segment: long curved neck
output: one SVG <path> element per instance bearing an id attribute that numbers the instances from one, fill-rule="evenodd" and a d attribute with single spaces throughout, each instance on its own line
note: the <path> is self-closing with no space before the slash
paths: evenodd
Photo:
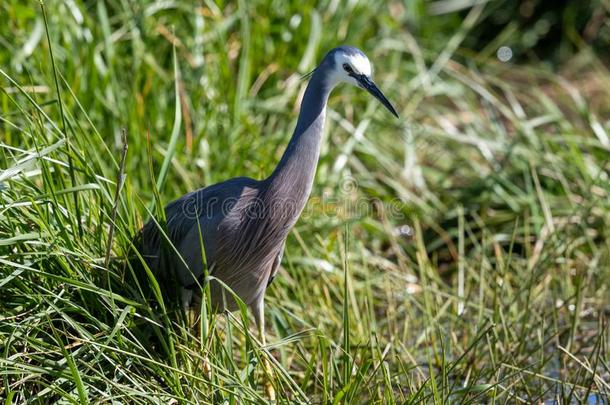
<path id="1" fill-rule="evenodd" d="M 268 198 L 275 200 L 279 200 L 293 205 L 291 212 L 292 216 L 298 217 L 308 198 L 312 187 L 320 151 L 320 143 L 324 126 L 327 100 L 332 87 L 326 83 L 326 72 L 322 69 L 318 68 L 311 78 L 304 95 L 295 131 L 278 165 L 268 180 Z"/>

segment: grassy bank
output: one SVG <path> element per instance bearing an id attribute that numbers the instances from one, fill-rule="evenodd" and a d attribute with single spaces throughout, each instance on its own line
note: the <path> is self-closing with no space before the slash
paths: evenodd
<path id="1" fill-rule="evenodd" d="M 311 6 L 295 2 L 235 2 L 221 8 L 205 1 L 194 8 L 189 2 L 51 2 L 44 15 L 37 2 L 8 1 L 0 4 L 0 14 L 10 22 L 0 28 L 0 381 L 0 397 L 10 402 L 142 403 L 171 401 L 229 403 L 262 402 L 260 356 L 271 356 L 279 401 L 323 403 L 444 403 L 514 403 L 608 401 L 610 373 L 608 332 L 610 260 L 610 72 L 601 57 L 584 45 L 561 65 L 499 63 L 493 47 L 474 52 L 462 47 L 462 41 L 486 17 L 485 6 L 475 7 L 454 28 L 436 38 L 414 36 L 408 28 L 409 8 L 381 3 Z M 307 84 L 298 78 L 313 68 L 327 50 L 343 42 L 358 46 L 371 57 L 377 82 L 404 117 L 396 122 L 360 90 L 342 87 L 333 92 L 312 199 L 288 241 L 280 273 L 267 293 L 268 348 L 258 346 L 251 318 L 240 313 L 208 319 L 202 340 L 183 320 L 143 301 L 126 260 L 132 237 L 155 209 L 190 190 L 238 175 L 261 178 L 272 172 L 295 125 L 299 97 Z M 207 379 L 202 370 L 204 352 L 211 359 L 212 379 Z"/>

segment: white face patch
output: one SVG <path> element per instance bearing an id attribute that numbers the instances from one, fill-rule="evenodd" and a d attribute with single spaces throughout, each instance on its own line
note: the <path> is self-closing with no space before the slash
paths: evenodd
<path id="1" fill-rule="evenodd" d="M 359 53 L 349 54 L 338 52 L 335 55 L 335 69 L 330 78 L 333 85 L 340 82 L 346 82 L 354 85 L 358 85 L 355 79 L 349 76 L 348 71 L 347 73 L 343 67 L 344 63 L 351 67 L 355 74 L 362 74 L 369 77 L 371 76 L 372 70 L 371 65 L 367 57 Z"/>
<path id="2" fill-rule="evenodd" d="M 371 65 L 367 57 L 361 54 L 353 54 L 346 57 L 348 62 L 352 67 L 357 74 L 363 74 L 367 76 L 370 76 L 372 72 Z"/>

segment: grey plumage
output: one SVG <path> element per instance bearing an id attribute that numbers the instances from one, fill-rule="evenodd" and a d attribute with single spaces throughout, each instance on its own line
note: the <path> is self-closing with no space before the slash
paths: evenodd
<path id="1" fill-rule="evenodd" d="M 245 177 L 235 178 L 194 191 L 167 205 L 165 209 L 167 236 L 176 249 L 165 247 L 158 224 L 151 220 L 143 227 L 141 251 L 152 272 L 165 283 L 174 280 L 184 291 L 192 290 L 195 296 L 199 295 L 204 269 L 201 250 L 200 235 L 203 242 L 209 274 L 225 283 L 248 305 L 252 307 L 259 327 L 263 321 L 263 302 L 265 289 L 278 270 L 287 235 L 296 222 L 311 192 L 320 150 L 320 140 L 324 126 L 326 105 L 330 92 L 339 81 L 347 82 L 364 88 L 376 97 L 397 117 L 396 111 L 370 79 L 370 63 L 361 51 L 351 47 L 338 47 L 329 52 L 312 74 L 304 96 L 295 131 L 278 165 L 269 177 L 260 181 Z M 236 304 L 216 281 L 211 283 L 211 301 L 216 310 L 236 310 Z M 193 294 L 186 293 L 185 307 Z"/>

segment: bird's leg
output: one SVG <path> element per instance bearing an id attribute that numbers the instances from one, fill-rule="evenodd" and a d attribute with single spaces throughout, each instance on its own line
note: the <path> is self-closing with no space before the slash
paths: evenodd
<path id="1" fill-rule="evenodd" d="M 255 302 L 252 306 L 252 308 L 257 326 L 258 332 L 262 347 L 266 346 L 264 311 L 264 296 L 259 299 L 255 300 Z M 276 399 L 275 392 L 270 380 L 272 376 L 272 369 L 268 360 L 264 353 L 261 357 L 265 375 L 264 382 L 264 390 L 266 395 L 271 402 L 275 402 Z"/>
<path id="2" fill-rule="evenodd" d="M 196 310 L 191 304 L 193 296 L 193 290 L 187 288 L 181 287 L 181 301 L 184 313 L 186 315 L 187 327 L 192 329 L 195 325 L 197 317 Z"/>

